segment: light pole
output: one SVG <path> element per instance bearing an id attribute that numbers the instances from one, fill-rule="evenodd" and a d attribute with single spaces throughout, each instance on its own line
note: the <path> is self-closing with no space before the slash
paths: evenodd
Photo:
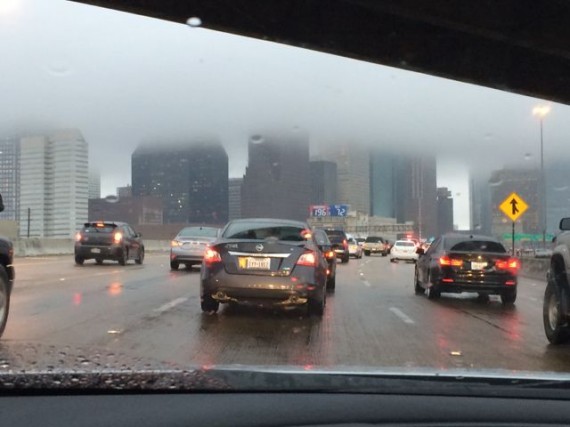
<path id="1" fill-rule="evenodd" d="M 547 221 L 546 217 L 547 213 L 546 202 L 546 187 L 544 169 L 544 153 L 543 130 L 543 121 L 547 114 L 550 112 L 551 108 L 549 105 L 541 105 L 533 108 L 533 115 L 539 118 L 540 124 L 540 186 L 539 190 L 541 194 L 542 235 L 543 247 L 545 247 L 546 241 L 546 225 Z"/>

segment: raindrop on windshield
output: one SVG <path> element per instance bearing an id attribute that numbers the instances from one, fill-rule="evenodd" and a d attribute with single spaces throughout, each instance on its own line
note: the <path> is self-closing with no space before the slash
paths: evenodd
<path id="1" fill-rule="evenodd" d="M 255 144 L 259 144 L 263 142 L 263 137 L 260 135 L 255 135 L 251 137 L 251 142 Z"/>
<path id="2" fill-rule="evenodd" d="M 119 197 L 115 195 L 109 195 L 105 197 L 105 201 L 109 203 L 117 203 L 119 201 Z"/>
<path id="3" fill-rule="evenodd" d="M 200 27 L 202 24 L 202 22 L 200 18 L 196 17 L 190 17 L 186 22 L 187 25 L 193 28 Z"/>
<path id="4" fill-rule="evenodd" d="M 530 160 L 532 158 L 532 154 L 530 153 L 525 153 L 524 155 L 524 159 L 526 160 Z"/>

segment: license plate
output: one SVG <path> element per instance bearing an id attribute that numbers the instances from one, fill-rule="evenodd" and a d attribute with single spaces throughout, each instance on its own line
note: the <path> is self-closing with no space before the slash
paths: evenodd
<path id="1" fill-rule="evenodd" d="M 266 270 L 270 269 L 271 258 L 243 257 L 239 259 L 239 267 L 242 269 L 251 269 Z"/>
<path id="2" fill-rule="evenodd" d="M 94 248 L 90 250 L 92 251 L 90 252 L 95 253 L 101 253 L 101 249 L 97 248 Z"/>
<path id="3" fill-rule="evenodd" d="M 474 270 L 480 270 L 484 269 L 487 265 L 487 262 L 471 262 L 471 269 Z"/>

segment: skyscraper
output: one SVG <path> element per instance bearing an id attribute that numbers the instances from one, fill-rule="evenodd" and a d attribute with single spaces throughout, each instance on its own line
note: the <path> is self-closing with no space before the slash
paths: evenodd
<path id="1" fill-rule="evenodd" d="M 437 221 L 436 158 L 431 156 L 409 156 L 401 155 L 396 162 L 394 177 L 395 181 L 395 212 L 398 223 L 404 223 L 410 221 L 414 222 L 416 231 L 421 238 L 434 237 L 437 233 Z"/>
<path id="2" fill-rule="evenodd" d="M 21 139 L 20 156 L 20 236 L 28 236 L 28 217 L 30 226 L 29 231 L 30 237 L 57 237 L 64 238 L 71 237 L 88 219 L 88 146 L 78 130 L 71 129 L 58 131 L 48 136 L 30 136 Z"/>
<path id="3" fill-rule="evenodd" d="M 336 204 L 338 199 L 338 185 L 337 166 L 335 162 L 327 161 L 310 161 L 311 185 L 311 204 Z"/>
<path id="4" fill-rule="evenodd" d="M 394 153 L 378 150 L 372 150 L 370 157 L 370 199 L 371 205 L 370 212 L 372 216 L 395 218 L 395 183 L 394 179 L 396 156 Z"/>
<path id="5" fill-rule="evenodd" d="M 437 215 L 438 233 L 439 235 L 454 231 L 453 201 L 453 199 L 451 196 L 451 191 L 449 191 L 447 187 L 437 188 Z"/>
<path id="6" fill-rule="evenodd" d="M 101 198 L 101 180 L 100 173 L 94 169 L 89 172 L 89 194 L 88 199 L 97 199 Z"/>
<path id="7" fill-rule="evenodd" d="M 307 220 L 311 194 L 310 185 L 309 148 L 308 138 L 303 135 L 296 135 L 291 137 L 282 137 L 274 136 L 266 137 L 254 136 L 249 140 L 248 151 L 249 157 L 242 188 L 242 217 L 262 217 L 283 218 L 297 220 Z"/>
<path id="8" fill-rule="evenodd" d="M 365 214 L 370 214 L 370 165 L 369 150 L 364 147 L 357 144 L 347 143 L 331 144 L 325 150 L 321 150 L 319 157 L 324 160 L 334 161 L 337 165 L 338 185 L 338 203 L 346 204 L 350 206 L 350 211 L 358 211 Z"/>
<path id="9" fill-rule="evenodd" d="M 242 218 L 241 208 L 242 188 L 243 182 L 243 178 L 230 178 L 229 181 L 228 197 L 229 199 L 229 220 L 238 219 Z"/>
<path id="10" fill-rule="evenodd" d="M 20 146 L 18 138 L 10 138 L 0 139 L 0 194 L 2 194 L 5 210 L 0 215 L 0 219 L 18 221 L 19 219 L 19 192 L 20 166 L 19 162 L 20 150 Z"/>
<path id="11" fill-rule="evenodd" d="M 490 174 L 483 173 L 476 171 L 471 171 L 470 180 L 470 218 L 471 220 L 470 229 L 475 232 L 486 235 L 491 235 L 492 231 L 492 217 L 491 194 L 489 183 Z"/>
<path id="12" fill-rule="evenodd" d="M 228 156 L 222 145 L 216 141 L 205 141 L 185 144 L 159 144 L 151 145 L 147 144 L 139 146 L 132 155 L 132 196 L 158 195 L 162 197 L 165 223 L 198 223 L 221 224 L 228 220 Z"/>

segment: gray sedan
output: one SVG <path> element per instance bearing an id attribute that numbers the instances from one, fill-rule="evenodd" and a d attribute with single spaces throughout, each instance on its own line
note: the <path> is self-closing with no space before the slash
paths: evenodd
<path id="1" fill-rule="evenodd" d="M 214 227 L 193 226 L 195 227 L 184 227 L 171 242 L 170 257 L 170 266 L 172 270 L 177 270 L 180 264 L 185 264 L 186 268 L 188 269 L 195 265 L 201 264 L 205 250 L 209 244 L 215 240 L 218 235 L 219 229 Z"/>

